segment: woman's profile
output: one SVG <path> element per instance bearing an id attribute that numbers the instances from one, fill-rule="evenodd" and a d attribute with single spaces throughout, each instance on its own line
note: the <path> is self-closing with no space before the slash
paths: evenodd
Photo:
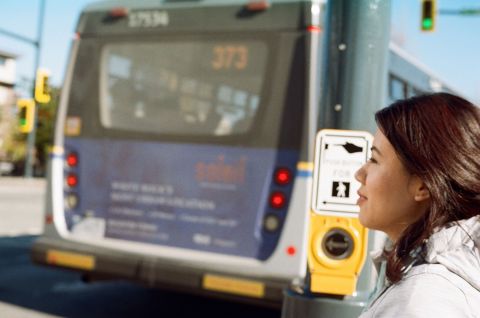
<path id="1" fill-rule="evenodd" d="M 359 191 L 360 221 L 365 227 L 386 232 L 391 242 L 373 261 L 379 265 L 379 280 L 384 284 L 378 286 L 361 318 L 376 317 L 480 317 L 480 109 L 462 98 L 446 93 L 436 93 L 398 101 L 376 113 L 375 117 L 378 127 L 373 143 L 371 159 L 357 171 L 356 178 L 361 184 Z"/>

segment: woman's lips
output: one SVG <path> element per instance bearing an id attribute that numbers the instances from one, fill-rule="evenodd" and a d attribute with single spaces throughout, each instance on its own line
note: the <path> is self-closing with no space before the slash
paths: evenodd
<path id="1" fill-rule="evenodd" d="M 357 205 L 361 205 L 363 203 L 367 200 L 367 197 L 363 195 L 358 191 L 357 193 L 359 196 L 359 197 L 357 201 Z"/>

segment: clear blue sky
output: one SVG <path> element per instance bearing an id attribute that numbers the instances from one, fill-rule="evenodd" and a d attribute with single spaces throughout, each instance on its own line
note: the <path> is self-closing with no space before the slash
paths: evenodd
<path id="1" fill-rule="evenodd" d="M 392 0 L 393 5 L 392 18 L 392 36 L 395 41 L 400 43 L 407 51 L 436 74 L 473 101 L 480 105 L 480 16 L 438 16 L 436 31 L 432 33 L 422 33 L 419 29 L 420 0 Z M 44 29 L 42 41 L 41 66 L 48 68 L 52 72 L 51 80 L 53 84 L 60 85 L 63 79 L 66 64 L 71 41 L 80 10 L 93 0 L 46 0 L 46 7 Z M 33 39 L 36 37 L 37 18 L 40 0 L 0 0 L 0 28 L 14 32 Z M 33 61 L 34 51 L 33 46 L 0 35 L 0 50 L 7 51 L 18 55 L 17 79 L 19 88 L 23 87 L 26 79 L 31 79 L 33 75 Z M 480 8 L 480 0 L 438 0 L 438 6 L 442 9 Z"/>

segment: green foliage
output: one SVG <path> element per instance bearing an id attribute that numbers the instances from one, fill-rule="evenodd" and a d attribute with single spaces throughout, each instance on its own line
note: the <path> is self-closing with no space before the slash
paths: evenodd
<path id="1" fill-rule="evenodd" d="M 12 128 L 15 130 L 13 136 L 6 141 L 5 145 L 7 156 L 7 160 L 14 163 L 22 161 L 25 159 L 26 147 L 26 135 L 19 132 L 17 127 Z"/>
<path id="2" fill-rule="evenodd" d="M 11 127 L 10 133 L 5 136 L 5 140 L 4 149 L 6 153 L 6 158 L 3 159 L 15 163 L 24 160 L 26 149 L 26 145 L 27 135 L 20 132 L 18 123 L 18 119 L 16 116 L 13 123 L 10 127 Z"/>

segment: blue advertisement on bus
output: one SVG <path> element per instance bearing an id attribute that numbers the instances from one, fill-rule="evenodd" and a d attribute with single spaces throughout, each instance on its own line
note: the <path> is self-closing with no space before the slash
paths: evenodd
<path id="1" fill-rule="evenodd" d="M 66 207 L 65 212 L 68 229 L 76 237 L 109 238 L 251 257 L 258 257 L 262 248 L 274 249 L 271 242 L 265 246 L 265 236 L 262 232 L 263 218 L 268 211 L 268 201 L 273 172 L 279 155 L 277 150 L 252 148 L 129 141 L 95 140 L 78 138 L 66 140 L 66 151 L 74 151 L 79 154 L 78 179 L 79 206 L 70 210 Z M 293 167 L 296 163 L 294 154 L 286 152 L 280 156 Z"/>

